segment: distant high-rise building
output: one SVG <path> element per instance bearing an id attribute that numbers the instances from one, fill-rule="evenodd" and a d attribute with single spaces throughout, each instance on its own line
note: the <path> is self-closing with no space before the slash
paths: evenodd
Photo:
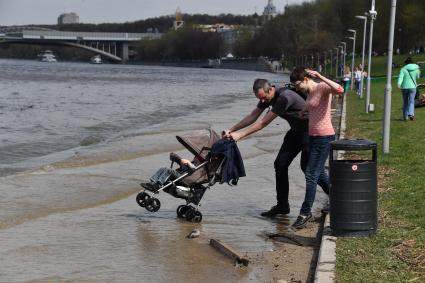
<path id="1" fill-rule="evenodd" d="M 266 20 L 269 20 L 277 15 L 277 11 L 275 6 L 274 5 L 272 0 L 268 0 L 268 2 L 267 6 L 265 6 L 264 10 L 263 15 Z"/>
<path id="2" fill-rule="evenodd" d="M 79 23 L 79 17 L 76 13 L 72 12 L 70 13 L 65 13 L 61 14 L 58 18 L 58 23 L 59 25 L 64 24 L 72 24 Z"/>
<path id="3" fill-rule="evenodd" d="M 175 14 L 174 29 L 176 30 L 183 26 L 184 22 L 182 19 L 182 14 L 180 9 L 179 6 L 176 10 Z"/>

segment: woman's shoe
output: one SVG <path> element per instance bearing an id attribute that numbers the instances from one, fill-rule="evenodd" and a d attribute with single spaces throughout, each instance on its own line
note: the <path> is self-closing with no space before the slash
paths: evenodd
<path id="1" fill-rule="evenodd" d="M 308 221 L 309 222 L 312 218 L 312 214 L 310 213 L 306 215 L 301 214 L 298 216 L 296 220 L 292 225 L 293 228 L 300 229 L 305 227 Z"/>

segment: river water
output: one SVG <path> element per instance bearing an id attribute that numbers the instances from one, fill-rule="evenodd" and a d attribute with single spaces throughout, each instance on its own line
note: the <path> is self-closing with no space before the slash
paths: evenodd
<path id="1" fill-rule="evenodd" d="M 259 270 L 235 268 L 229 261 L 210 247 L 207 242 L 212 238 L 221 240 L 245 254 L 262 253 L 276 248 L 263 234 L 284 232 L 297 215 L 304 193 L 304 179 L 296 160 L 291 168 L 291 215 L 275 220 L 267 220 L 258 216 L 261 211 L 274 204 L 274 180 L 272 163 L 288 125 L 280 119 L 253 137 L 239 143 L 248 175 L 234 187 L 217 184 L 205 193 L 201 209 L 204 217 L 201 223 L 196 224 L 177 219 L 175 209 L 183 202 L 164 193 L 160 195 L 162 206 L 158 212 L 150 213 L 137 205 L 135 198 L 141 180 L 149 178 L 158 168 L 169 165 L 168 154 L 173 150 L 184 156 L 191 156 L 175 139 L 175 135 L 209 127 L 219 131 L 232 125 L 255 106 L 256 101 L 251 92 L 252 81 L 257 77 L 266 78 L 277 84 L 287 81 L 287 77 L 265 73 L 211 69 L 171 68 L 124 65 L 95 65 L 75 63 L 47 63 L 19 60 L 0 60 L 0 194 L 0 282 L 169 282 L 245 282 L 260 281 L 265 277 Z M 184 237 L 195 228 L 201 231 L 201 238 L 189 240 Z M 323 194 L 318 193 L 318 203 L 324 202 Z"/>

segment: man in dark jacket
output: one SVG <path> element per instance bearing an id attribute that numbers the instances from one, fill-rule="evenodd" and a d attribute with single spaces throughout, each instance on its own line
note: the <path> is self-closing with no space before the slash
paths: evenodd
<path id="1" fill-rule="evenodd" d="M 260 214 L 265 217 L 273 217 L 279 214 L 289 214 L 290 208 L 288 201 L 289 186 L 288 173 L 288 167 L 296 156 L 301 152 L 301 158 L 300 167 L 304 173 L 308 159 L 308 118 L 299 118 L 299 112 L 303 109 L 305 102 L 305 97 L 296 92 L 286 88 L 282 88 L 277 90 L 266 79 L 256 79 L 253 85 L 253 91 L 255 95 L 259 100 L 258 104 L 252 111 L 239 122 L 230 128 L 223 131 L 223 137 L 230 138 L 237 141 L 250 135 L 262 129 L 279 116 L 287 121 L 290 126 L 290 130 L 286 133 L 281 147 L 274 163 L 276 182 L 277 204 L 267 211 Z M 263 112 L 268 107 L 272 108 L 263 118 L 258 119 Z"/>

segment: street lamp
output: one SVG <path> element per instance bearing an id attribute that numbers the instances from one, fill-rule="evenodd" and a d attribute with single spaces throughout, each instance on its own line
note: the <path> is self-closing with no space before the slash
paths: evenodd
<path id="1" fill-rule="evenodd" d="M 323 72 L 321 68 L 320 61 L 320 54 L 318 51 L 317 56 L 317 62 L 318 66 L 317 64 L 317 70 L 321 70 L 320 71 L 321 74 Z"/>
<path id="2" fill-rule="evenodd" d="M 392 87 L 391 83 L 392 71 L 392 66 L 394 35 L 395 17 L 397 0 L 392 0 L 391 11 L 390 25 L 389 32 L 388 51 L 387 74 L 384 102 L 384 107 L 383 130 L 383 146 L 382 144 L 383 153 L 385 154 L 389 153 L 390 126 L 391 116 L 391 95 Z"/>
<path id="3" fill-rule="evenodd" d="M 327 55 L 326 57 L 327 53 L 326 51 L 323 52 L 324 56 L 324 74 L 327 75 Z"/>
<path id="4" fill-rule="evenodd" d="M 354 58 L 355 54 L 356 36 L 356 30 L 352 29 L 348 29 L 347 31 L 353 33 L 353 37 L 348 38 L 353 40 L 353 48 L 352 59 L 351 76 L 351 90 L 353 90 L 354 80 Z"/>
<path id="5" fill-rule="evenodd" d="M 336 51 L 336 65 L 335 70 L 336 68 L 335 73 L 335 77 L 337 80 L 338 76 L 338 56 L 339 48 L 334 48 Z"/>
<path id="6" fill-rule="evenodd" d="M 343 59 L 344 61 L 344 52 L 345 54 L 344 46 L 340 45 L 341 46 L 338 46 L 341 50 L 339 57 L 340 55 L 340 61 L 341 61 L 340 65 L 342 65 L 342 68 L 340 70 L 340 76 L 343 77 L 345 67 L 343 61 L 344 63 Z"/>
<path id="7" fill-rule="evenodd" d="M 351 79 L 350 87 L 351 91 L 353 88 L 354 72 L 354 54 L 355 50 L 354 52 L 355 44 L 355 38 L 353 37 L 347 37 L 345 38 L 349 39 L 353 41 L 352 60 L 351 67 L 351 76 L 350 80 Z"/>
<path id="8" fill-rule="evenodd" d="M 343 64 L 343 65 L 345 69 L 346 61 L 346 53 L 347 55 L 346 50 L 346 46 L 347 46 L 346 42 L 342 41 L 341 43 L 344 47 L 344 50 L 342 54 Z"/>
<path id="9" fill-rule="evenodd" d="M 363 38 L 362 51 L 362 65 L 361 72 L 360 91 L 360 98 L 363 98 L 363 91 L 364 73 L 364 63 L 365 51 L 366 33 L 367 22 L 367 18 L 366 16 L 356 15 L 358 16 L 354 16 L 359 19 L 364 20 Z"/>
<path id="10" fill-rule="evenodd" d="M 371 71 L 371 67 L 372 63 L 371 56 L 372 52 L 373 32 L 373 22 L 376 18 L 377 14 L 377 12 L 375 9 L 375 0 L 372 0 L 371 9 L 367 14 L 370 18 L 370 25 L 369 40 L 368 61 L 368 67 L 367 88 L 366 99 L 365 103 L 366 113 L 369 113 L 370 101 L 370 91 Z"/>
<path id="11" fill-rule="evenodd" d="M 329 52 L 330 52 L 330 72 L 329 73 L 331 77 L 332 74 L 333 61 L 332 54 L 332 50 L 333 52 L 332 48 Z"/>

